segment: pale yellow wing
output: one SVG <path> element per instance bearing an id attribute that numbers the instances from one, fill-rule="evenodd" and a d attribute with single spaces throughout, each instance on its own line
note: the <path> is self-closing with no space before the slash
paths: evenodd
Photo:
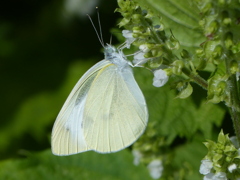
<path id="1" fill-rule="evenodd" d="M 58 155 L 69 155 L 90 150 L 85 141 L 83 134 L 82 124 L 83 120 L 83 112 L 87 95 L 90 87 L 92 83 L 95 79 L 99 72 L 100 74 L 102 69 L 112 63 L 108 61 L 104 60 L 98 63 L 91 68 L 82 76 L 73 89 L 67 99 L 58 115 L 53 127 L 51 140 L 52 150 L 53 154 Z"/>
<path id="2" fill-rule="evenodd" d="M 98 74 L 98 77 L 94 79 L 88 92 L 85 105 L 83 121 L 83 131 L 86 142 L 89 148 L 98 152 L 103 153 L 116 152 L 130 145 L 137 140 L 139 136 L 143 133 L 146 127 L 148 119 L 148 113 L 146 103 L 143 95 L 133 76 L 132 70 L 128 67 L 118 68 L 113 64 L 105 68 L 103 72 Z"/>

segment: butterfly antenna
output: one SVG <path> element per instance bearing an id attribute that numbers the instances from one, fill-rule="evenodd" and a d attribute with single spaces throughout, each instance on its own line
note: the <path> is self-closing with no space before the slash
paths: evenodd
<path id="1" fill-rule="evenodd" d="M 100 15 L 98 7 L 96 7 L 98 18 L 99 27 L 100 35 L 101 40 L 103 44 L 104 44 L 102 32 L 101 24 L 100 19 Z"/>
<path id="2" fill-rule="evenodd" d="M 103 47 L 104 47 L 104 45 L 103 41 L 100 37 L 98 32 L 91 18 L 88 14 L 86 14 L 88 17 L 93 27 L 100 42 Z M 101 33 L 101 30 L 100 31 Z M 102 38 L 102 35 L 101 36 Z"/>
<path id="3" fill-rule="evenodd" d="M 110 40 L 110 46 L 112 43 L 112 35 L 111 33 Z"/>

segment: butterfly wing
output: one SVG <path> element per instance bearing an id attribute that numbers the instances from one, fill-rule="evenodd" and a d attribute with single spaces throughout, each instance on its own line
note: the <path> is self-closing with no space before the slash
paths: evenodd
<path id="1" fill-rule="evenodd" d="M 73 89 L 68 97 L 61 110 L 55 122 L 53 127 L 51 141 L 53 154 L 58 155 L 68 155 L 86 151 L 90 150 L 87 145 L 84 138 L 82 126 L 83 118 L 84 107 L 86 100 L 87 95 L 92 83 L 95 79 L 98 74 L 104 67 L 108 66 L 111 62 L 104 60 L 98 63 L 91 68 L 82 76 Z"/>
<path id="2" fill-rule="evenodd" d="M 85 105 L 83 123 L 83 131 L 86 142 L 89 148 L 101 153 L 116 152 L 130 145 L 137 140 L 139 136 L 143 133 L 146 127 L 148 118 L 148 113 L 146 103 L 143 95 L 134 78 L 131 68 L 127 67 L 120 70 L 113 64 L 106 67 L 102 73 L 98 75 L 98 77 L 94 79 L 88 92 Z"/>

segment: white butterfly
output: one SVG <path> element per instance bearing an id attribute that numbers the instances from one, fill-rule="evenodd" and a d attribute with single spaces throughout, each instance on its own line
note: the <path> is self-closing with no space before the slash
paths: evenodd
<path id="1" fill-rule="evenodd" d="M 144 97 L 134 78 L 132 70 L 121 49 L 117 49 L 110 45 L 106 45 L 105 48 L 105 59 L 99 62 L 88 70 L 80 79 L 75 86 L 64 104 L 54 124 L 51 141 L 53 154 L 58 155 L 69 155 L 92 150 L 101 153 L 107 153 L 119 151 L 129 146 L 137 140 L 144 131 L 146 127 L 148 119 L 148 111 Z"/>

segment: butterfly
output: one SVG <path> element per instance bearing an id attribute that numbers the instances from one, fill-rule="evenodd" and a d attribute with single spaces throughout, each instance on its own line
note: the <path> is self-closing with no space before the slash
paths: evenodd
<path id="1" fill-rule="evenodd" d="M 148 119 L 148 112 L 146 102 L 142 92 L 139 87 L 133 75 L 133 72 L 130 64 L 122 51 L 122 48 L 116 48 L 108 43 L 104 48 L 105 58 L 92 67 L 82 76 L 73 89 L 64 104 L 57 117 L 53 127 L 51 139 L 52 149 L 52 153 L 59 156 L 79 153 L 91 150 L 101 153 L 108 153 L 120 151 L 134 143 L 143 133 L 147 125 Z"/>

